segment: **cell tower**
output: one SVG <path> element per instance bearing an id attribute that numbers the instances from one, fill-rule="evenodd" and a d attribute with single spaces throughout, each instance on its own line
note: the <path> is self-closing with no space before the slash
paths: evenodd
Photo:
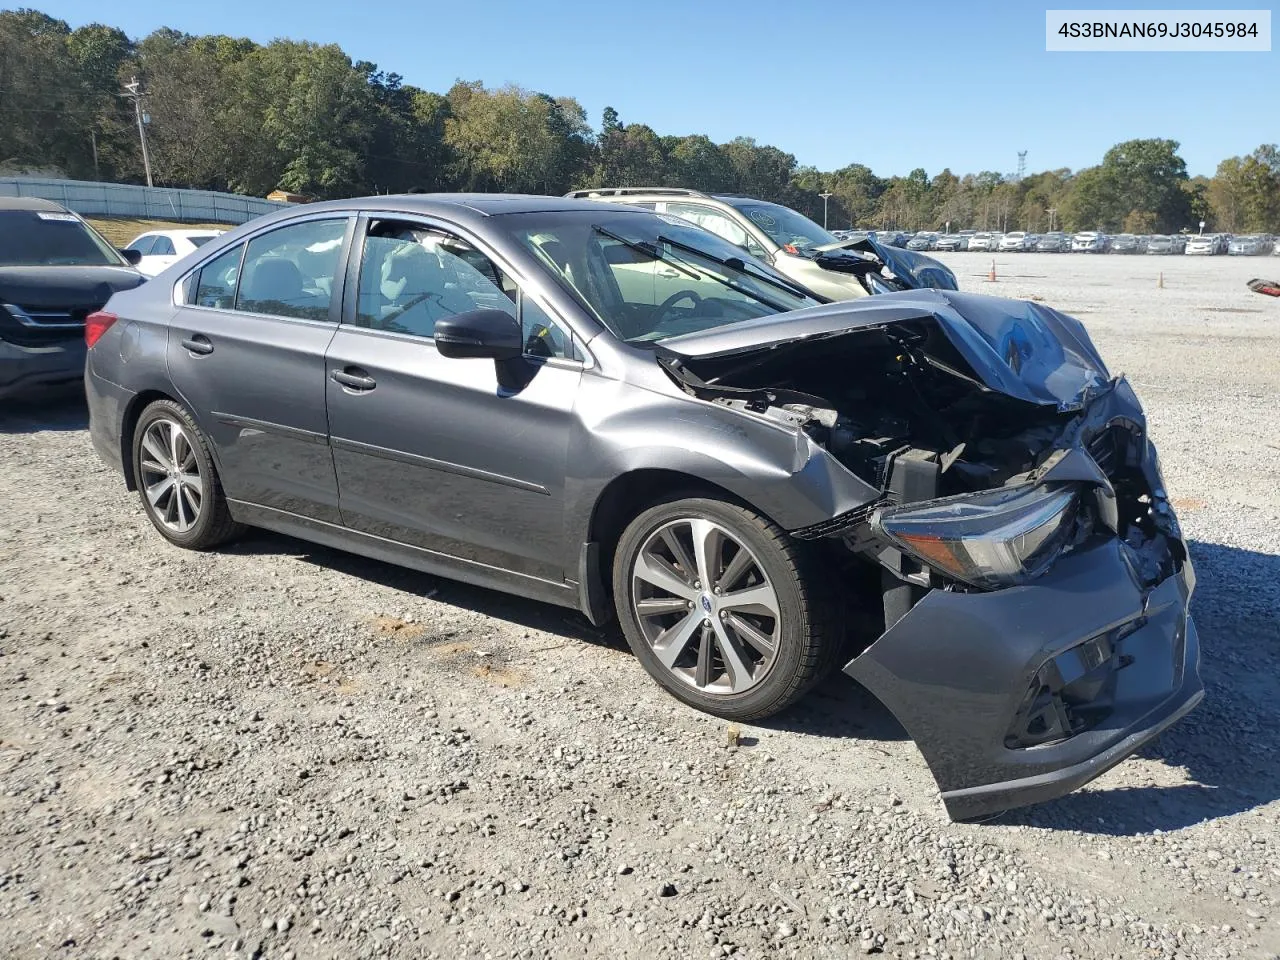
<path id="1" fill-rule="evenodd" d="M 1025 175 L 1027 150 L 1017 152 L 1018 160 L 1016 178 L 1019 183 Z"/>

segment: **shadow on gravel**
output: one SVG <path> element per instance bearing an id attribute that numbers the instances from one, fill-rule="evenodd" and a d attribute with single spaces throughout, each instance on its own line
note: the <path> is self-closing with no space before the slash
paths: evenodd
<path id="1" fill-rule="evenodd" d="M 390 563 L 364 557 L 263 530 L 256 530 L 243 539 L 223 548 L 223 552 L 256 555 L 290 555 L 309 563 L 407 593 L 563 637 L 568 641 L 582 641 L 624 649 L 627 643 L 616 627 L 597 629 L 576 611 L 435 576 Z"/>
<path id="2" fill-rule="evenodd" d="M 17 399 L 11 397 L 0 401 L 0 434 L 21 434 L 48 431 L 70 431 L 88 429 L 88 410 L 82 388 L 73 387 L 35 397 Z"/>
<path id="3" fill-rule="evenodd" d="M 227 552 L 258 555 L 290 555 L 313 564 L 388 587 L 562 637 L 567 642 L 586 642 L 627 652 L 627 643 L 615 622 L 598 629 L 576 611 L 438 577 L 266 531 L 259 531 L 223 549 Z M 815 736 L 889 741 L 907 739 L 906 733 L 890 712 L 867 691 L 844 674 L 836 673 L 790 710 L 756 725 L 769 729 L 793 731 Z"/>
<path id="4" fill-rule="evenodd" d="M 1280 556 L 1196 541 L 1189 545 L 1199 580 L 1192 607 L 1201 639 L 1205 701 L 1191 714 L 1137 754 L 1184 770 L 1193 783 L 1170 786 L 1127 786 L 1106 790 L 1083 790 L 1044 805 L 1008 813 L 994 822 L 1113 835 L 1167 831 L 1253 809 L 1280 799 L 1280 703 L 1275 696 L 1275 679 L 1280 670 Z"/>

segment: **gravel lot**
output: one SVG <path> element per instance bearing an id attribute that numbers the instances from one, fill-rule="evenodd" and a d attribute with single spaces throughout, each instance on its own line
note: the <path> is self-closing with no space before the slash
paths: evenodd
<path id="1" fill-rule="evenodd" d="M 1206 704 L 1156 743 L 1074 796 L 979 825 L 948 824 L 924 761 L 887 712 L 842 676 L 774 724 L 743 728 L 736 747 L 725 724 L 677 705 L 646 678 L 615 631 L 595 632 L 578 615 L 261 533 L 209 556 L 168 548 L 88 444 L 83 407 L 72 401 L 0 410 L 0 903 L 0 955 L 16 957 L 851 957 L 1270 957 L 1280 952 L 1280 712 L 1275 694 L 1280 631 L 1280 303 L 1247 292 L 1243 281 L 1280 270 L 1278 259 L 997 255 L 998 283 L 985 282 L 991 255 L 943 255 L 971 289 L 1045 299 L 1086 321 L 1115 371 L 1127 371 L 1145 402 L 1201 577 L 1194 605 L 1205 648 Z"/>

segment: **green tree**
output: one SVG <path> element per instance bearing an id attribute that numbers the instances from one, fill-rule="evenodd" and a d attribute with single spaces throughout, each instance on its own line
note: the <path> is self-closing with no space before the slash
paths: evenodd
<path id="1" fill-rule="evenodd" d="M 1253 233 L 1280 230 L 1280 156 L 1275 145 L 1262 145 L 1247 157 L 1232 157 L 1221 162 L 1207 188 L 1207 200 L 1214 229 Z"/>
<path id="2" fill-rule="evenodd" d="M 668 160 L 668 174 L 663 183 L 713 193 L 731 190 L 734 182 L 734 171 L 725 153 L 705 135 L 691 135 L 677 138 L 665 150 Z"/>
<path id="3" fill-rule="evenodd" d="M 589 129 L 581 106 L 570 98 L 557 99 L 510 86 L 490 92 L 479 82 L 457 82 L 449 92 L 450 114 L 445 121 L 445 140 L 455 157 L 458 184 L 468 189 L 526 192 L 563 192 L 580 177 L 587 154 Z"/>

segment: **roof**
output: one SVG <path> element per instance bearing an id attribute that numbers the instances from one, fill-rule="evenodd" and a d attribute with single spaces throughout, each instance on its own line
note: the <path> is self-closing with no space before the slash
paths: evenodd
<path id="1" fill-rule="evenodd" d="M 396 212 L 445 215 L 465 219 L 534 212 L 600 211 L 600 204 L 595 201 L 533 195 L 483 193 L 438 193 L 428 194 L 380 195 L 321 202 L 288 208 L 287 212 L 271 214 L 271 218 L 284 219 L 327 211 L 392 211 Z"/>
<path id="2" fill-rule="evenodd" d="M 67 212 L 66 208 L 55 202 L 37 197 L 22 197 L 0 196 L 0 210 L 46 211 L 55 212 Z"/>

